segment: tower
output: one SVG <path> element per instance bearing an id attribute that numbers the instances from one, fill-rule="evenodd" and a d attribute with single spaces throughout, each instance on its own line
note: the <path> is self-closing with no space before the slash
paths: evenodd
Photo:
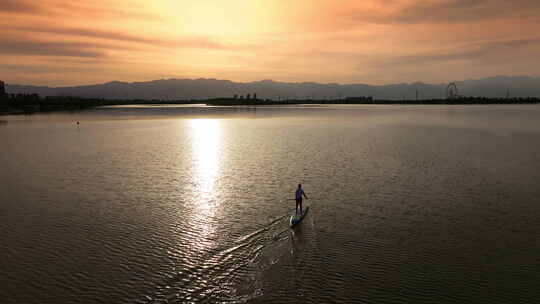
<path id="1" fill-rule="evenodd" d="M 4 82 L 0 80 L 0 96 L 4 96 L 6 95 L 5 88 L 5 84 Z"/>

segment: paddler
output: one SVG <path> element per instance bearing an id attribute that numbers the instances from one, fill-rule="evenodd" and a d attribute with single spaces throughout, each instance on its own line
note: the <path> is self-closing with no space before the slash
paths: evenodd
<path id="1" fill-rule="evenodd" d="M 303 212 L 302 207 L 302 196 L 304 196 L 307 200 L 308 198 L 303 190 L 301 184 L 298 184 L 298 186 L 295 192 L 296 210 L 296 215 L 298 215 L 298 209 L 300 206 L 300 214 L 301 216 Z"/>

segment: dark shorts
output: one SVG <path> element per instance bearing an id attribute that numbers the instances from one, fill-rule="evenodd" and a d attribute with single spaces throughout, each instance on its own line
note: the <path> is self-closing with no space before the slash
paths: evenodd
<path id="1" fill-rule="evenodd" d="M 302 198 L 297 198 L 295 199 L 297 204 L 301 204 L 302 202 Z"/>

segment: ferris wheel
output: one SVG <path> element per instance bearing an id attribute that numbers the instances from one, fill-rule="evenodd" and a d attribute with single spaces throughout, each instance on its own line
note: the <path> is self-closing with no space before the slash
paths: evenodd
<path id="1" fill-rule="evenodd" d="M 454 99 L 460 97 L 457 86 L 455 82 L 451 82 L 453 83 L 449 83 L 446 89 L 446 95 L 447 99 Z"/>

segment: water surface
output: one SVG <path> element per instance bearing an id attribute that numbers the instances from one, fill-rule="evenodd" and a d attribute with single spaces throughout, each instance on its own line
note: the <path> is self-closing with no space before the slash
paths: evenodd
<path id="1" fill-rule="evenodd" d="M 3 303 L 119 303 L 248 302 L 261 303 L 336 302 L 385 303 L 535 303 L 540 298 L 537 283 L 540 279 L 538 256 L 540 249 L 540 107 L 533 105 L 501 106 L 348 106 L 211 107 L 199 106 L 162 106 L 106 107 L 83 112 L 0 117 L 0 139 L 0 296 Z M 289 230 L 288 219 L 294 208 L 293 194 L 297 183 L 303 183 L 311 210 L 300 226 Z"/>

